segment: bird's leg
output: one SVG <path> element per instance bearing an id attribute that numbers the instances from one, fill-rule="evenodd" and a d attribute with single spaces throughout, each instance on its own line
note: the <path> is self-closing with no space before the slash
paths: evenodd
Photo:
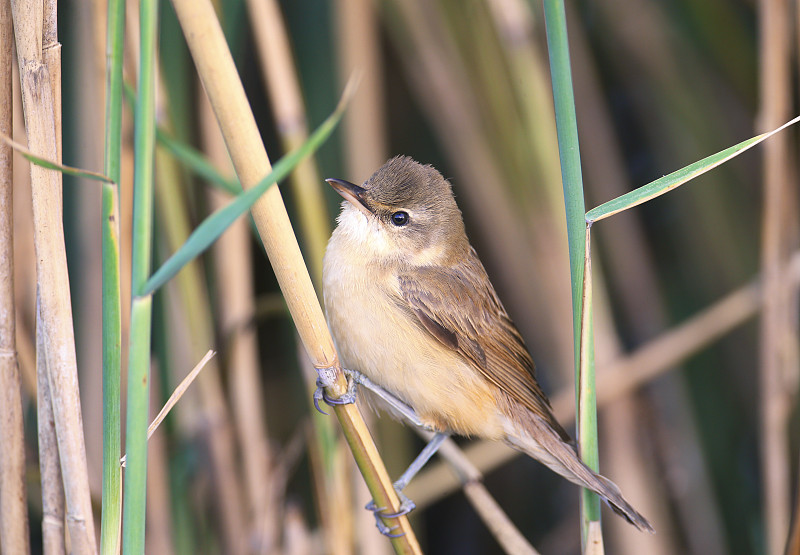
<path id="1" fill-rule="evenodd" d="M 433 455 L 437 452 L 444 440 L 449 437 L 449 433 L 437 432 L 434 435 L 422 451 L 397 481 L 393 484 L 394 488 L 398 493 L 406 487 L 417 473 L 420 471 Z"/>
<path id="2" fill-rule="evenodd" d="M 394 518 L 405 515 L 416 508 L 415 503 L 405 495 L 402 491 L 414 477 L 437 451 L 443 442 L 450 435 L 443 432 L 437 432 L 431 439 L 425 447 L 398 480 L 392 484 L 401 502 L 400 509 L 396 513 L 384 514 L 385 507 L 380 508 L 376 506 L 374 500 L 369 502 L 365 508 L 373 512 L 376 519 L 376 525 L 381 533 L 389 537 L 398 537 L 391 533 L 395 528 L 386 526 L 381 519 L 386 518 Z"/>
<path id="3" fill-rule="evenodd" d="M 361 385 L 368 389 L 383 400 L 411 423 L 418 427 L 431 431 L 430 427 L 423 423 L 415 412 L 411 407 L 394 395 L 382 387 L 370 380 L 367 376 L 360 372 L 346 369 L 343 371 L 352 379 L 353 383 Z"/>
<path id="4" fill-rule="evenodd" d="M 348 378 L 348 391 L 338 399 L 332 399 L 325 393 L 324 388 L 332 385 L 332 377 L 329 373 L 320 371 L 317 381 L 317 389 L 314 394 L 314 403 L 317 410 L 325 414 L 319 407 L 319 401 L 323 400 L 330 405 L 354 403 L 358 385 L 362 385 L 380 398 L 415 426 L 431 431 L 430 426 L 425 424 L 411 407 L 360 372 L 347 369 L 342 370 Z M 378 507 L 373 500 L 366 505 L 366 509 L 374 513 L 377 527 L 382 534 L 391 537 L 399 537 L 391 532 L 397 527 L 390 527 L 385 524 L 382 519 L 399 517 L 412 511 L 417 506 L 402 491 L 414 477 L 437 451 L 449 434 L 441 432 L 437 432 L 400 478 L 392 484 L 401 502 L 400 509 L 395 513 L 385 514 L 386 507 Z"/>
<path id="5" fill-rule="evenodd" d="M 319 402 L 323 401 L 329 405 L 338 405 L 355 403 L 357 395 L 357 386 L 362 385 L 379 397 L 415 426 L 431 431 L 430 427 L 423 423 L 412 408 L 382 387 L 370 380 L 367 376 L 360 372 L 344 368 L 342 370 L 348 378 L 348 391 L 337 399 L 330 398 L 325 391 L 326 387 L 333 385 L 333 375 L 329 368 L 318 368 L 318 377 L 316 381 L 317 388 L 313 395 L 313 401 L 316 408 L 320 413 L 327 415 L 319 406 Z"/>

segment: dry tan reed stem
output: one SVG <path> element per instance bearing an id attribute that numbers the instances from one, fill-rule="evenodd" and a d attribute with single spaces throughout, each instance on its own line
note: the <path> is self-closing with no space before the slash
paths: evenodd
<path id="1" fill-rule="evenodd" d="M 96 553 L 96 548 L 82 425 L 68 273 L 61 216 L 60 173 L 30 165 L 33 206 L 34 234 L 42 327 L 52 405 L 56 427 L 67 509 L 67 520 L 73 550 L 77 553 Z M 42 63 L 42 13 L 40 3 L 15 0 L 12 5 L 23 101 L 29 148 L 44 158 L 57 160 L 58 154 L 54 104 L 48 70 Z"/>
<path id="2" fill-rule="evenodd" d="M 787 381 L 788 376 L 797 373 L 797 368 L 787 368 L 784 344 L 797 339 L 789 336 L 791 318 L 797 317 L 789 311 L 789 294 L 784 277 L 787 242 L 786 232 L 791 230 L 786 218 L 789 182 L 788 135 L 780 134 L 764 145 L 764 204 L 762 220 L 761 258 L 764 300 L 760 325 L 760 444 L 762 471 L 762 493 L 767 553 L 779 553 L 784 549 L 789 522 L 790 494 L 790 481 L 787 427 L 793 389 Z M 787 0 L 763 0 L 759 3 L 760 51 L 760 72 L 759 77 L 761 110 L 758 125 L 761 131 L 778 126 L 789 114 L 791 82 L 789 48 L 789 8 Z"/>
<path id="3" fill-rule="evenodd" d="M 380 26 L 377 17 L 375 3 L 370 0 L 347 0 L 336 2 L 336 45 L 340 59 L 338 70 L 340 83 L 344 84 L 357 71 L 361 76 L 360 86 L 353 98 L 351 107 L 343 118 L 346 164 L 347 174 L 356 182 L 362 182 L 386 160 L 388 149 L 385 124 L 384 92 L 379 31 Z"/>
<path id="4" fill-rule="evenodd" d="M 597 368 L 597 404 L 601 407 L 645 384 L 684 361 L 689 357 L 755 315 L 759 311 L 761 295 L 757 284 L 751 284 L 736 290 L 689 320 L 664 333 L 627 356 L 622 357 L 605 368 Z M 459 484 L 441 462 L 431 467 L 419 476 L 408 486 L 407 493 L 420 507 L 431 503 L 457 488 Z M 466 449 L 466 455 L 483 473 L 487 473 L 518 455 L 517 451 L 494 442 L 482 441 Z M 561 391 L 552 397 L 552 408 L 557 419 L 566 425 L 574 419 L 574 391 Z M 800 253 L 795 253 L 791 263 L 791 280 L 795 283 L 800 282 Z"/>
<path id="5" fill-rule="evenodd" d="M 61 163 L 62 159 L 62 111 L 61 70 L 61 45 L 58 41 L 57 32 L 57 11 L 56 0 L 44 0 L 43 5 L 42 50 L 42 63 L 47 69 L 50 80 L 53 103 L 53 110 L 56 139 L 57 162 Z"/>
<path id="6" fill-rule="evenodd" d="M 603 555 L 605 552 L 601 526 L 601 522 L 598 520 L 588 522 L 587 533 L 583 555 Z"/>
<path id="7" fill-rule="evenodd" d="M 36 322 L 37 331 L 36 336 L 37 400 L 39 461 L 41 479 L 43 516 L 42 521 L 43 551 L 44 555 L 60 555 L 65 553 L 65 532 L 64 528 L 65 502 L 55 423 L 52 407 L 50 388 L 47 377 L 48 373 L 44 331 L 37 309 Z"/>
<path id="8" fill-rule="evenodd" d="M 215 112 L 237 173 L 244 188 L 251 188 L 268 172 L 271 166 L 252 113 L 212 5 L 209 0 L 172 0 L 200 76 Z M 273 186 L 253 206 L 252 213 L 274 271 L 308 355 L 316 368 L 331 369 L 334 382 L 330 392 L 336 398 L 346 391 L 346 381 L 341 371 L 333 344 L 278 188 Z M 351 447 L 377 504 L 393 511 L 399 507 L 399 502 L 374 444 L 355 405 L 338 405 L 335 410 Z M 421 551 L 406 517 L 400 517 L 387 524 L 400 526 L 396 531 L 406 535 L 392 540 L 397 552 L 414 553 Z"/>
<path id="9" fill-rule="evenodd" d="M 272 108 L 284 150 L 288 152 L 297 148 L 308 138 L 307 121 L 302 94 L 285 24 L 277 0 L 248 0 L 247 5 Z M 339 451 L 343 440 L 331 420 L 315 415 L 312 437 L 317 444 L 311 446 L 311 460 L 321 523 L 327 552 L 333 555 L 353 552 L 353 536 L 351 532 L 352 508 L 344 503 L 351 498 L 350 465 L 345 457 L 329 456 L 323 461 L 323 455 Z M 296 201 L 307 264 L 317 291 L 321 293 L 322 263 L 326 243 L 330 235 L 330 216 L 326 208 L 321 179 L 314 158 L 310 157 L 300 162 L 290 176 L 293 194 Z M 374 533 L 374 520 L 369 525 L 369 538 L 381 544 L 371 546 L 364 551 L 379 554 L 381 549 L 390 549 L 389 545 Z M 315 388 L 316 372 L 302 372 L 310 393 Z M 359 510 L 355 515 L 372 519 L 369 513 Z M 348 116 L 356 106 L 352 102 L 344 117 Z M 363 480 L 357 480 L 356 487 L 363 486 Z"/>
<path id="10" fill-rule="evenodd" d="M 25 324 L 22 313 L 18 304 L 16 312 L 16 347 L 22 387 L 25 396 L 31 400 L 35 399 L 37 395 L 36 377 L 35 347 L 32 340 L 36 333 L 30 333 Z"/>
<path id="11" fill-rule="evenodd" d="M 0 454 L 0 548 L 0 552 L 25 554 L 30 552 L 25 480 L 25 451 L 20 374 L 15 342 L 16 331 L 15 316 L 13 240 L 13 151 L 7 144 L 1 144 L 0 149 Z M 12 47 L 13 37 L 11 8 L 9 0 L 0 0 L 0 132 L 10 137 L 12 133 L 13 110 L 12 93 Z"/>
<path id="12" fill-rule="evenodd" d="M 294 150 L 304 143 L 308 137 L 307 121 L 298 78 L 285 26 L 276 0 L 248 0 L 247 3 L 263 73 L 265 74 L 272 108 L 285 152 Z M 330 232 L 329 217 L 322 188 L 322 183 L 314 159 L 310 156 L 299 163 L 290 176 L 290 180 L 296 203 L 302 237 L 312 278 L 318 287 L 321 283 L 323 255 Z"/>
<path id="13" fill-rule="evenodd" d="M 197 385 L 202 405 L 200 409 L 211 465 L 215 497 L 219 506 L 219 522 L 224 540 L 224 551 L 233 555 L 244 553 L 246 548 L 244 505 L 240 474 L 236 459 L 235 444 L 230 413 L 224 394 L 219 360 L 211 360 L 205 370 L 198 378 Z M 170 291 L 180 302 L 175 304 L 176 316 L 187 331 L 187 341 L 192 362 L 201 358 L 215 341 L 213 321 L 207 288 L 199 260 L 193 260 L 177 275 Z M 160 216 L 163 232 L 168 244 L 175 249 L 186 241 L 191 229 L 187 209 L 179 192 L 178 184 L 180 179 L 176 160 L 159 148 L 156 152 L 156 175 L 160 186 L 156 188 L 156 198 L 161 209 Z"/>
<path id="14" fill-rule="evenodd" d="M 327 424 L 317 424 L 321 419 L 314 415 L 307 432 L 309 453 L 309 458 L 314 469 L 312 473 L 317 510 L 320 519 L 325 551 L 333 555 L 347 555 L 354 552 L 355 515 L 351 509 L 353 502 L 352 473 L 348 461 L 347 448 L 342 441 L 335 442 L 328 450 L 326 462 L 324 452 L 327 431 L 321 428 Z M 297 357 L 306 383 L 312 383 L 317 377 L 317 372 L 298 340 Z M 335 507 L 337 512 L 331 513 L 331 507 Z"/>
<path id="15" fill-rule="evenodd" d="M 451 438 L 447 438 L 438 451 L 439 456 L 445 460 L 457 476 L 462 486 L 466 496 L 495 538 L 507 553 L 516 555 L 521 554 L 535 555 L 538 553 L 529 543 L 514 525 L 481 482 L 482 476 L 480 472 L 469 460 L 464 453 Z M 419 433 L 428 440 L 433 436 L 430 432 Z"/>
<path id="16" fill-rule="evenodd" d="M 273 463 L 267 439 L 266 419 L 261 394 L 263 389 L 259 371 L 258 340 L 255 326 L 241 326 L 241 322 L 249 322 L 253 319 L 254 291 L 249 227 L 246 219 L 240 218 L 220 237 L 213 248 L 214 269 L 217 283 L 217 306 L 220 332 L 228 340 L 224 347 L 225 366 L 229 376 L 231 413 L 235 424 L 234 429 L 242 455 L 244 475 L 244 491 L 249 503 L 247 528 L 249 544 L 274 549 L 278 537 L 279 515 L 278 508 L 270 505 L 270 477 Z M 206 97 L 202 93 L 199 97 L 200 126 L 203 148 L 210 160 L 224 176 L 233 173 L 220 131 Z M 216 209 L 227 203 L 228 196 L 213 188 L 208 191 L 211 208 Z"/>

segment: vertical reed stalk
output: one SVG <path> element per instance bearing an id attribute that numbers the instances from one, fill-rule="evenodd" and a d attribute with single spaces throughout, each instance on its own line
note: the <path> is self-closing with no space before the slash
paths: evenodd
<path id="1" fill-rule="evenodd" d="M 40 304 L 37 299 L 36 323 L 37 410 L 39 459 L 42 493 L 42 531 L 44 555 L 60 555 L 65 553 L 65 532 L 64 527 L 65 505 L 64 489 L 59 457 L 56 427 L 52 406 L 52 400 L 49 383 L 47 378 L 48 372 L 44 329 L 39 308 Z"/>
<path id="2" fill-rule="evenodd" d="M 0 454 L 0 513 L 0 552 L 25 554 L 30 551 L 26 499 L 25 474 L 25 453 L 20 376 L 16 351 L 13 240 L 13 183 L 12 148 L 3 142 L 0 146 Z M 12 137 L 13 104 L 12 99 L 12 49 L 13 33 L 10 0 L 0 0 L 0 133 Z"/>
<path id="3" fill-rule="evenodd" d="M 248 0 L 247 5 L 272 108 L 285 152 L 291 152 L 308 139 L 308 126 L 302 94 L 285 24 L 277 0 Z M 341 439 L 332 420 L 312 410 L 313 427 L 311 434 L 313 445 L 310 452 L 310 459 L 315 477 L 317 504 L 327 552 L 333 555 L 352 552 L 352 536 L 350 528 L 342 525 L 352 520 L 351 509 L 348 505 L 350 480 L 348 474 L 349 467 L 343 457 L 336 455 L 342 450 Z M 326 244 L 331 232 L 330 219 L 321 187 L 322 183 L 314 158 L 309 157 L 299 163 L 291 174 L 290 179 L 299 214 L 301 236 L 304 240 L 307 263 L 317 291 L 321 293 L 322 263 Z M 316 376 L 312 373 L 303 372 L 309 394 L 314 390 Z"/>
<path id="4" fill-rule="evenodd" d="M 209 0 L 172 0 L 199 73 L 216 115 L 237 173 L 244 188 L 248 189 L 257 183 L 271 167 L 258 130 L 213 8 Z M 340 396 L 345 391 L 345 383 L 327 327 L 278 188 L 273 186 L 253 205 L 252 213 L 276 276 L 307 352 L 315 367 L 330 374 L 333 382 L 330 394 Z M 355 405 L 340 405 L 334 409 L 342 424 L 345 435 L 376 503 L 390 511 L 398 507 L 399 503 L 382 462 Z M 391 540 L 398 553 L 417 553 L 421 550 L 404 515 L 386 524 L 399 526 L 395 531 L 405 535 Z"/>
<path id="5" fill-rule="evenodd" d="M 578 437 L 579 451 L 584 462 L 593 470 L 598 471 L 597 433 L 592 315 L 591 306 L 583 307 L 584 286 L 590 291 L 590 284 L 585 284 L 584 263 L 589 264 L 586 244 L 588 237 L 586 223 L 577 129 L 570 65 L 564 4 L 562 0 L 544 0 L 548 48 L 549 52 L 564 194 L 567 216 L 567 228 L 569 244 L 573 307 L 573 324 L 575 348 Z M 588 534 L 592 522 L 600 522 L 600 511 L 599 498 L 591 491 L 584 489 L 582 497 L 582 536 L 586 547 L 590 546 Z"/>
<path id="6" fill-rule="evenodd" d="M 225 552 L 234 555 L 244 553 L 246 545 L 244 509 L 239 474 L 235 458 L 235 446 L 230 415 L 225 401 L 218 360 L 214 359 L 197 379 L 197 387 L 200 394 L 202 417 L 207 423 L 206 437 L 209 459 L 211 464 L 215 496 L 219 509 L 219 522 Z M 208 291 L 204 281 L 199 258 L 188 263 L 175 277 L 175 294 L 188 337 L 190 356 L 197 361 L 214 342 L 214 332 Z M 169 248 L 175 250 L 186 241 L 191 232 L 187 205 L 180 189 L 180 172 L 174 159 L 167 156 L 158 148 L 156 174 L 159 184 L 156 194 L 159 208 L 159 229 Z"/>
<path id="7" fill-rule="evenodd" d="M 147 444 L 151 342 L 152 294 L 141 298 L 139 293 L 149 277 L 151 265 L 153 214 L 153 186 L 155 131 L 155 60 L 157 36 L 157 0 L 140 0 L 140 43 L 138 92 L 135 111 L 134 207 L 132 241 L 132 297 L 129 354 L 126 438 L 127 458 L 123 505 L 123 552 L 127 555 L 144 554 L 146 498 Z"/>
<path id="8" fill-rule="evenodd" d="M 261 63 L 269 93 L 271 104 L 284 150 L 289 153 L 304 143 L 308 137 L 308 125 L 299 82 L 285 27 L 277 0 L 248 0 L 247 4 Z M 291 174 L 290 180 L 298 208 L 300 227 L 305 245 L 306 258 L 314 282 L 318 287 L 321 283 L 323 256 L 330 232 L 329 217 L 322 188 L 322 183 L 313 157 L 308 157 L 299 163 Z"/>
<path id="9" fill-rule="evenodd" d="M 336 9 L 337 48 L 340 54 L 339 79 L 343 84 L 356 72 L 361 76 L 359 89 L 354 96 L 351 107 L 344 116 L 343 125 L 347 175 L 359 180 L 367 177 L 386 161 L 388 149 L 385 124 L 384 95 L 380 40 L 376 4 L 368 0 L 352 0 L 344 2 L 337 2 Z"/>
<path id="10" fill-rule="evenodd" d="M 272 479 L 274 462 L 270 452 L 261 393 L 263 389 L 259 373 L 258 340 L 256 326 L 244 325 L 253 318 L 254 294 L 250 232 L 247 220 L 243 218 L 235 222 L 218 240 L 214 247 L 214 264 L 217 286 L 217 305 L 220 332 L 227 340 L 225 348 L 230 387 L 231 411 L 242 456 L 245 490 L 249 505 L 247 528 L 249 543 L 261 550 L 276 549 L 279 536 L 280 508 L 274 505 L 275 495 Z M 205 96 L 200 95 L 200 125 L 203 148 L 208 154 L 210 160 L 224 176 L 233 173 L 228 156 L 211 108 Z M 215 209 L 225 205 L 226 195 L 216 190 L 210 190 L 209 195 L 211 207 Z"/>
<path id="11" fill-rule="evenodd" d="M 122 69 L 124 42 L 125 0 L 108 0 L 105 117 L 105 133 L 104 174 L 114 180 L 114 184 L 102 183 L 101 233 L 102 239 L 102 291 L 103 387 L 103 478 L 100 550 L 103 555 L 113 555 L 119 552 L 122 509 L 122 477 L 119 462 L 121 447 L 120 381 L 121 377 L 121 309 L 119 243 L 120 224 L 119 217 L 119 186 L 121 174 Z"/>
<path id="12" fill-rule="evenodd" d="M 789 151 L 787 134 L 780 134 L 764 144 L 764 198 L 762 222 L 761 257 L 764 303 L 760 326 L 760 432 L 766 553 L 779 553 L 784 549 L 789 522 L 790 492 L 789 457 L 786 433 L 791 407 L 792 391 L 785 378 L 797 368 L 788 368 L 785 345 L 797 339 L 789 335 L 791 319 L 798 316 L 789 313 L 789 292 L 785 275 L 788 242 L 787 235 L 793 226 L 787 225 L 787 206 L 792 204 L 788 193 Z M 759 3 L 760 47 L 761 60 L 759 77 L 761 102 L 759 127 L 765 131 L 781 124 L 789 114 L 791 82 L 789 42 L 789 3 L 785 0 L 764 0 Z"/>
<path id="13" fill-rule="evenodd" d="M 31 165 L 31 179 L 36 259 L 40 304 L 41 330 L 44 334 L 44 349 L 65 492 L 68 523 L 72 549 L 80 553 L 95 553 L 96 548 L 82 425 L 68 273 L 62 223 L 60 173 Z M 41 3 L 14 0 L 12 7 L 29 149 L 41 157 L 57 160 L 59 156 L 57 122 L 60 118 L 54 104 L 54 95 L 52 91 L 48 69 L 43 63 L 42 38 L 52 39 L 52 25 L 44 25 L 48 33 L 43 37 L 43 13 Z M 47 9 L 48 21 L 54 20 L 54 9 Z M 61 89 L 59 82 L 52 84 L 54 89 Z"/>

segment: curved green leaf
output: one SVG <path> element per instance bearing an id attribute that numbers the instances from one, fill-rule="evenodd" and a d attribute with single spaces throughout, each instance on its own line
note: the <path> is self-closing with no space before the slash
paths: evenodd
<path id="1" fill-rule="evenodd" d="M 591 210 L 586 213 L 586 222 L 590 224 L 645 202 L 666 193 L 735 157 L 796 122 L 800 121 L 800 115 L 775 130 L 751 138 L 685 167 L 605 203 Z"/>
<path id="2" fill-rule="evenodd" d="M 243 189 L 237 179 L 224 177 L 207 159 L 202 153 L 188 145 L 179 141 L 172 137 L 159 126 L 156 131 L 157 141 L 179 161 L 200 177 L 204 179 L 209 183 L 232 195 L 239 195 Z"/>
<path id="3" fill-rule="evenodd" d="M 58 171 L 64 174 L 85 178 L 105 183 L 116 184 L 113 180 L 107 176 L 100 173 L 61 164 L 41 157 L 35 154 L 19 143 L 15 142 L 11 138 L 0 132 L 0 141 L 4 142 L 32 163 L 44 168 Z"/>
<path id="4" fill-rule="evenodd" d="M 207 249 L 234 221 L 248 210 L 262 194 L 268 190 L 270 186 L 286 177 L 302 159 L 315 151 L 329 136 L 340 120 L 349 95 L 345 95 L 333 113 L 321 124 L 301 147 L 283 157 L 274 165 L 273 170 L 256 185 L 235 197 L 231 202 L 208 217 L 200 224 L 181 247 L 152 275 L 138 295 L 143 296 L 151 294 L 175 275 L 189 262 Z"/>

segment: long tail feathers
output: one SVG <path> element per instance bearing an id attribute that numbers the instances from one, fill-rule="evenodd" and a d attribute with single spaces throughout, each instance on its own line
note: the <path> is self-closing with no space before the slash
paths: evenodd
<path id="1" fill-rule="evenodd" d="M 631 506 L 623 497 L 618 487 L 609 479 L 599 474 L 593 473 L 593 477 L 600 485 L 600 487 L 594 487 L 590 484 L 585 485 L 590 489 L 599 495 L 612 509 L 616 513 L 624 518 L 638 529 L 644 531 L 655 534 L 655 530 L 648 520 Z"/>
<path id="2" fill-rule="evenodd" d="M 598 494 L 614 511 L 640 530 L 655 533 L 654 529 L 647 519 L 638 512 L 625 500 L 617 486 L 610 480 L 594 472 L 582 462 L 572 446 L 566 443 L 551 430 L 542 430 L 543 426 L 537 426 L 542 433 L 541 438 L 533 439 L 526 434 L 523 438 L 516 434 L 507 436 L 506 442 L 514 448 L 522 451 L 541 462 L 556 472 L 574 483 L 587 488 Z"/>

